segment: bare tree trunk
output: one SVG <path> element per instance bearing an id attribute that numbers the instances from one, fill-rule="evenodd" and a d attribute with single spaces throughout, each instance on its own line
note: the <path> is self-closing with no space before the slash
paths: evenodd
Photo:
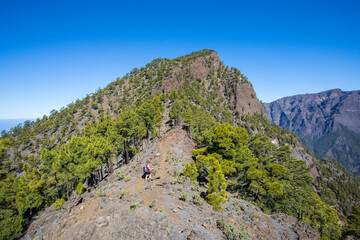
<path id="1" fill-rule="evenodd" d="M 128 164 L 129 164 L 129 156 L 127 142 L 128 141 L 124 140 L 124 144 L 125 154 L 125 163 Z"/>
<path id="2" fill-rule="evenodd" d="M 112 163 L 111 158 L 110 158 L 108 159 L 107 160 L 108 167 L 109 171 L 109 174 L 113 172 L 113 161 Z"/>
<path id="3" fill-rule="evenodd" d="M 56 189 L 57 195 L 56 199 L 59 199 L 59 193 L 58 186 L 58 182 L 56 172 L 55 173 L 55 179 Z"/>
<path id="4" fill-rule="evenodd" d="M 69 186 L 68 177 L 68 173 L 66 173 L 66 179 L 67 193 L 67 200 L 69 200 Z"/>
<path id="5" fill-rule="evenodd" d="M 84 187 L 87 188 L 88 188 L 88 184 L 89 178 L 87 176 L 84 183 Z"/>

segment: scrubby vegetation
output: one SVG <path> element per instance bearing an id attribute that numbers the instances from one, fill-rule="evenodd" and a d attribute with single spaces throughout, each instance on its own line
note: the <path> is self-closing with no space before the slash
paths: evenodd
<path id="1" fill-rule="evenodd" d="M 341 229 L 339 218 L 348 222 L 346 233 L 353 233 L 359 216 L 358 208 L 353 208 L 354 203 L 359 202 L 359 181 L 334 162 L 314 160 L 314 165 L 322 173 L 314 180 L 304 162 L 291 156 L 292 150 L 300 146 L 299 138 L 289 131 L 271 124 L 261 114 L 245 115 L 242 109 L 236 109 L 236 87 L 242 84 L 249 84 L 247 78 L 236 69 L 225 66 L 221 63 L 216 67 L 212 63 L 211 50 L 204 50 L 174 59 L 156 59 L 140 69 L 135 68 L 128 74 L 111 83 L 106 87 L 77 101 L 58 111 L 54 110 L 47 116 L 32 122 L 27 122 L 14 128 L 9 132 L 3 132 L 0 141 L 0 239 L 13 239 L 21 233 L 26 219 L 31 218 L 34 212 L 53 204 L 58 208 L 75 191 L 80 195 L 103 179 L 105 174 L 114 172 L 116 166 L 129 163 L 140 150 L 143 142 L 160 136 L 164 112 L 167 108 L 174 125 L 182 124 L 188 126 L 191 137 L 197 142 L 197 148 L 193 152 L 196 161 L 185 165 L 183 175 L 174 172 L 174 184 L 183 182 L 186 175 L 196 185 L 200 181 L 207 189 L 205 200 L 212 205 L 215 211 L 220 211 L 223 205 L 231 196 L 245 199 L 260 207 L 266 213 L 286 213 L 310 224 L 321 233 L 323 239 L 340 239 Z M 210 69 L 206 79 L 196 79 L 189 64 L 199 58 L 203 58 L 202 64 Z M 237 233 L 228 223 L 218 223 L 221 229 L 229 228 L 229 234 L 240 237 L 246 237 L 246 228 Z M 163 82 L 171 76 L 184 84 L 175 89 L 166 87 Z M 131 180 L 123 172 L 116 172 L 118 180 Z M 199 206 L 202 202 L 200 195 L 196 195 L 192 201 Z M 129 207 L 133 210 L 141 206 L 135 201 Z M 182 201 L 187 201 L 188 197 L 184 191 L 181 196 Z M 120 195 L 120 199 L 127 194 L 125 190 Z"/>
<path id="2" fill-rule="evenodd" d="M 55 207 L 59 206 L 59 200 L 69 199 L 71 192 L 75 190 L 78 195 L 85 192 L 87 186 L 92 186 L 104 178 L 104 167 L 111 173 L 113 171 L 114 157 L 123 151 L 125 162 L 129 162 L 130 157 L 134 155 L 141 141 L 148 138 L 149 133 L 156 137 L 158 133 L 156 129 L 156 117 L 161 111 L 160 99 L 153 97 L 148 101 L 142 104 L 134 110 L 125 109 L 117 118 L 113 119 L 108 115 L 93 124 L 87 123 L 82 133 L 75 134 L 65 143 L 60 143 L 54 146 L 43 148 L 39 160 L 32 155 L 28 162 L 22 164 L 23 176 L 17 177 L 14 171 L 1 170 L 1 216 L 2 226 L 5 226 L 2 239 L 12 238 L 20 233 L 26 218 L 31 217 L 33 212 L 50 205 L 55 202 Z M 2 157 L 6 159 L 5 152 L 11 145 L 9 139 L 3 139 L 1 143 Z M 128 181 L 130 176 L 117 176 Z"/>
<path id="3" fill-rule="evenodd" d="M 301 221 L 308 222 L 316 229 L 320 231 L 324 239 L 331 238 L 338 239 L 341 235 L 341 229 L 336 211 L 321 200 L 312 187 L 312 178 L 309 173 L 309 169 L 305 165 L 303 161 L 292 158 L 290 146 L 284 145 L 278 148 L 272 143 L 267 135 L 260 132 L 250 137 L 243 128 L 232 126 L 228 124 L 221 124 L 207 132 L 209 139 L 209 145 L 193 151 L 196 158 L 196 167 L 201 175 L 207 178 L 208 194 L 206 198 L 207 202 L 213 206 L 215 211 L 222 210 L 221 204 L 226 201 L 229 197 L 225 190 L 235 193 L 239 197 L 250 201 L 261 208 L 265 213 L 273 213 L 280 212 L 289 214 Z"/>

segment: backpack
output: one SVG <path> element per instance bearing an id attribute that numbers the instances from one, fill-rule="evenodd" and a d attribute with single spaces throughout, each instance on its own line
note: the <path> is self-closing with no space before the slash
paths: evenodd
<path id="1" fill-rule="evenodd" d="M 146 163 L 143 169 L 145 173 L 149 172 L 149 170 L 147 165 Z"/>

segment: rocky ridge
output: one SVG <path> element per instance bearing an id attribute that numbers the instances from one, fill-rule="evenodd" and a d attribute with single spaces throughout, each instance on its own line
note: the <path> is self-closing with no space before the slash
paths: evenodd
<path id="1" fill-rule="evenodd" d="M 232 236 L 239 236 L 244 239 L 320 239 L 319 233 L 311 228 L 307 223 L 298 222 L 295 218 L 283 214 L 268 215 L 263 213 L 260 209 L 246 201 L 239 199 L 234 196 L 224 205 L 225 209 L 220 212 L 214 212 L 201 196 L 199 201 L 195 201 L 196 195 L 206 190 L 202 184 L 195 186 L 187 179 L 182 179 L 176 174 L 182 171 L 184 163 L 192 161 L 191 149 L 195 146 L 187 132 L 178 127 L 169 130 L 158 139 L 152 142 L 128 165 L 122 166 L 89 192 L 79 195 L 73 194 L 71 199 L 64 204 L 61 209 L 57 210 L 52 206 L 38 213 L 28 227 L 21 239 L 167 239 L 226 239 Z M 152 165 L 156 172 L 149 183 L 142 178 L 142 167 L 146 159 L 150 159 Z M 118 171 L 130 177 L 120 180 L 117 176 Z M 127 195 L 120 197 L 124 190 L 127 191 Z"/>
<path id="2" fill-rule="evenodd" d="M 190 88 L 194 90 L 194 99 L 189 99 L 199 105 L 198 95 L 201 95 L 201 100 L 206 106 L 205 102 L 210 102 L 215 105 L 207 109 L 219 122 L 224 114 L 222 110 L 230 108 L 230 114 L 238 113 L 243 114 L 264 113 L 264 108 L 257 98 L 252 84 L 237 69 L 228 67 L 221 63 L 219 55 L 216 51 L 206 49 L 173 59 L 156 59 L 139 69 L 135 68 L 128 74 L 112 82 L 106 87 L 88 95 L 84 99 L 75 101 L 59 111 L 53 109 L 49 115 L 32 122 L 28 121 L 24 123 L 22 127 L 17 128 L 10 134 L 4 134 L 15 141 L 19 142 L 17 147 L 8 149 L 9 160 L 12 164 L 11 168 L 19 172 L 23 171 L 18 168 L 17 155 L 18 150 L 22 158 L 27 158 L 32 155 L 36 158 L 40 157 L 42 148 L 68 142 L 74 134 L 81 134 L 87 123 L 96 123 L 108 113 L 113 119 L 117 117 L 124 107 L 130 108 L 135 106 L 138 101 L 152 95 L 170 94 L 173 90 L 184 91 L 184 86 L 187 82 Z M 194 89 L 195 85 L 199 89 Z"/>
<path id="3" fill-rule="evenodd" d="M 336 159 L 349 170 L 352 170 L 354 173 L 359 174 L 360 168 L 360 149 L 357 143 L 360 138 L 360 103 L 360 91 L 350 91 L 346 92 L 339 89 L 334 89 L 328 91 L 312 94 L 306 94 L 283 98 L 270 103 L 264 103 L 265 115 L 272 122 L 282 127 L 284 127 L 298 134 L 305 146 L 317 154 L 321 157 L 327 155 Z"/>
<path id="4" fill-rule="evenodd" d="M 218 75 L 216 78 L 214 73 L 219 71 L 223 74 L 229 68 L 224 66 L 221 63 L 219 55 L 216 51 L 212 51 L 211 53 L 194 59 L 189 62 L 188 70 L 191 76 L 189 79 L 185 78 L 186 73 L 182 67 L 175 67 L 171 70 L 174 73 L 163 79 L 161 87 L 159 86 L 155 88 L 153 94 L 161 91 L 170 93 L 173 89 L 177 90 L 182 89 L 187 79 L 190 84 L 194 81 L 198 81 L 204 84 L 205 88 L 210 91 L 211 87 L 211 81 L 214 80 L 219 83 L 218 88 L 215 92 L 216 92 L 218 98 L 224 97 L 228 103 L 234 105 L 234 111 L 238 111 L 242 113 L 247 113 L 252 114 L 256 112 L 259 113 L 264 113 L 263 107 L 256 97 L 256 94 L 251 83 L 244 80 L 242 75 L 237 76 L 236 81 L 231 81 L 229 78 L 227 82 L 221 82 Z M 233 93 L 230 97 L 225 95 L 226 88 L 232 88 Z"/>

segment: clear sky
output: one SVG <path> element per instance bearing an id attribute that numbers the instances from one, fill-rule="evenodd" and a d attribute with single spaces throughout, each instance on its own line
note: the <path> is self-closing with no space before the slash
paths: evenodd
<path id="1" fill-rule="evenodd" d="M 68 1 L 0 0 L 0 119 L 25 118 L 40 118 L 54 109 L 58 110 L 72 102 L 106 86 L 117 77 L 121 77 L 135 67 L 141 67 L 155 58 L 172 58 L 206 48 L 216 50 L 225 64 L 239 69 L 253 84 L 258 98 L 266 103 L 287 96 L 306 93 L 313 93 L 338 88 L 345 90 L 360 90 L 360 1 L 330 0 L 295 1 L 291 0 L 277 1 L 146 1 Z"/>

